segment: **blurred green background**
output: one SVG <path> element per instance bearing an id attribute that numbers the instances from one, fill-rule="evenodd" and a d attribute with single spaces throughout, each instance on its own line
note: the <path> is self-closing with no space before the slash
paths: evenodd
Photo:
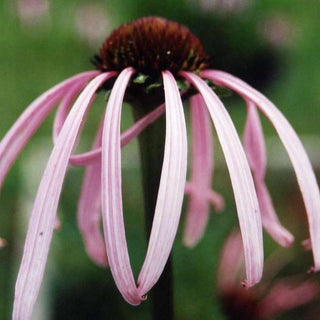
<path id="1" fill-rule="evenodd" d="M 26 106 L 40 94 L 57 83 L 77 73 L 94 68 L 89 60 L 98 50 L 100 45 L 112 30 L 123 23 L 144 15 L 159 15 L 185 24 L 198 36 L 213 59 L 215 68 L 222 69 L 239 76 L 258 88 L 277 104 L 299 134 L 306 147 L 318 176 L 320 172 L 320 66 L 319 59 L 320 45 L 319 0 L 283 0 L 241 1 L 233 8 L 224 8 L 209 1 L 181 0 L 145 1 L 141 0 L 77 1 L 51 0 L 35 15 L 36 10 L 20 9 L 26 2 L 29 9 L 32 1 L 0 1 L 0 136 L 2 137 Z M 54 235 L 44 281 L 34 314 L 34 319 L 150 319 L 150 304 L 148 300 L 138 307 L 129 306 L 118 292 L 109 271 L 95 266 L 86 255 L 76 223 L 75 216 L 83 169 L 70 167 L 66 178 L 59 209 L 62 226 Z M 230 230 L 237 225 L 236 210 L 226 166 L 216 138 L 216 166 L 213 186 L 226 198 L 226 210 L 220 215 L 212 214 L 206 233 L 199 245 L 190 251 L 181 244 L 181 232 L 183 225 L 183 215 L 173 251 L 175 286 L 175 319 L 225 319 L 216 291 L 216 273 L 222 244 Z M 41 175 L 52 146 L 51 137 L 52 116 L 50 116 L 28 145 L 9 174 L 0 196 L 0 236 L 7 240 L 7 246 L 0 250 L 0 319 L 10 319 L 12 307 L 14 285 L 21 257 L 28 219 Z M 307 227 L 303 203 L 288 158 L 272 127 L 263 119 L 268 147 L 268 172 L 267 181 L 278 213 L 284 225 L 294 232 L 296 240 L 292 248 L 287 250 L 281 249 L 290 262 L 282 271 L 283 275 L 302 274 L 313 264 L 311 254 L 303 252 L 299 242 L 307 237 Z M 139 271 L 146 249 L 144 230 L 141 182 L 137 144 L 133 143 L 123 151 L 123 193 L 128 243 L 135 275 Z M 102 96 L 96 103 L 81 141 L 80 148 L 88 147 L 97 122 L 100 118 L 105 104 Z M 234 95 L 223 100 L 242 135 L 245 116 L 244 104 Z M 278 319 L 317 319 L 318 301 L 285 314 Z M 265 233 L 266 257 L 278 247 Z M 123 127 L 128 126 L 132 121 L 129 106 L 124 106 Z M 316 274 L 311 279 L 320 280 Z"/>

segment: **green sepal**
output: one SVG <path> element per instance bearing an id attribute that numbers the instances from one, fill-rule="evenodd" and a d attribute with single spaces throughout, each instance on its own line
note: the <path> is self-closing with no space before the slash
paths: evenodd
<path id="1" fill-rule="evenodd" d="M 133 83 L 140 84 L 144 84 L 147 80 L 149 77 L 150 76 L 140 73 L 133 79 Z"/>
<path id="2" fill-rule="evenodd" d="M 111 92 L 111 90 L 107 90 L 109 91 L 106 91 L 104 97 L 106 102 L 107 100 L 108 102 Z"/>
<path id="3" fill-rule="evenodd" d="M 160 83 L 157 82 L 153 83 L 147 86 L 145 90 L 147 92 L 145 93 L 150 93 L 150 91 L 152 91 L 154 89 L 158 88 L 162 86 L 162 84 L 163 83 L 159 82 Z"/>
<path id="4" fill-rule="evenodd" d="M 205 81 L 210 88 L 221 98 L 229 97 L 232 96 L 232 92 L 229 88 L 216 86 L 211 80 L 206 79 Z"/>
<path id="5" fill-rule="evenodd" d="M 229 88 L 221 87 L 217 87 L 217 86 L 212 88 L 219 97 L 222 98 L 230 97 L 234 94 L 233 93 Z"/>
<path id="6" fill-rule="evenodd" d="M 190 86 L 188 86 L 184 80 L 185 79 L 176 79 L 176 82 L 179 90 L 186 90 L 190 88 Z"/>

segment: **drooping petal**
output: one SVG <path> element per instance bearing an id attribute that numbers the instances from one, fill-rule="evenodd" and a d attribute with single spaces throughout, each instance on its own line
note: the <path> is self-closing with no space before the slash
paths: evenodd
<path id="1" fill-rule="evenodd" d="M 57 213 L 55 218 L 54 225 L 54 231 L 56 231 L 60 230 L 62 225 L 61 222 L 60 217 L 59 219 L 59 214 Z"/>
<path id="2" fill-rule="evenodd" d="M 193 73 L 185 72 L 179 73 L 193 84 L 198 90 L 202 96 L 207 106 L 218 135 L 226 160 L 231 180 L 235 198 L 243 241 L 246 266 L 246 270 L 247 278 L 246 285 L 251 286 L 258 282 L 261 278 L 263 266 L 263 258 L 262 229 L 258 202 L 250 169 L 243 149 L 235 128 L 229 115 L 220 100 L 207 84 L 200 78 Z"/>
<path id="3" fill-rule="evenodd" d="M 218 85 L 225 86 L 235 91 L 247 100 L 253 101 L 256 105 L 267 117 L 271 121 L 287 151 L 295 171 L 300 188 L 304 201 L 308 217 L 311 241 L 315 266 L 315 270 L 320 270 L 320 198 L 319 189 L 312 167 L 305 150 L 299 138 L 287 120 L 277 108 L 263 95 L 241 80 L 231 75 L 221 71 L 208 70 L 201 73 L 203 77 L 209 78 Z"/>
<path id="4" fill-rule="evenodd" d="M 100 176 L 101 166 L 101 139 L 97 138 L 98 140 L 94 144 L 93 149 L 89 152 L 73 156 L 70 157 L 70 162 L 77 165 L 90 165 L 87 169 L 83 184 L 83 188 L 81 194 L 78 216 L 80 229 L 82 232 L 87 251 L 89 255 L 96 263 L 104 266 L 107 264 L 107 260 L 103 238 L 99 229 L 100 206 L 98 202 L 100 199 L 101 189 L 101 185 L 100 181 L 99 184 L 95 182 L 98 178 L 101 180 Z M 165 109 L 163 104 L 135 123 L 123 133 L 121 135 L 121 148 L 126 145 L 139 134 L 142 130 L 161 116 Z"/>
<path id="5" fill-rule="evenodd" d="M 35 301 L 37 297 L 43 276 L 53 231 L 59 198 L 70 155 L 74 146 L 79 129 L 85 113 L 91 101 L 92 96 L 101 84 L 113 75 L 113 73 L 105 73 L 98 76 L 93 80 L 89 84 L 79 97 L 71 111 L 65 123 L 51 154 L 39 186 L 29 224 L 22 261 L 20 268 L 16 285 L 13 315 L 13 320 L 25 320 L 30 319 Z"/>
<path id="6" fill-rule="evenodd" d="M 291 233 L 282 226 L 276 214 L 266 185 L 264 180 L 266 169 L 266 153 L 263 132 L 257 109 L 254 103 L 248 100 L 247 105 L 247 119 L 244 134 L 244 145 L 247 156 L 253 175 L 259 202 L 262 218 L 262 222 L 264 227 L 274 240 L 278 242 L 281 246 L 286 247 L 290 246 L 294 239 Z"/>
<path id="7" fill-rule="evenodd" d="M 162 104 L 154 110 L 136 122 L 129 128 L 122 133 L 121 136 L 121 147 L 123 147 L 136 137 L 148 126 L 158 119 L 165 111 L 165 106 L 166 105 Z"/>
<path id="8" fill-rule="evenodd" d="M 142 299 L 136 287 L 135 281 L 132 273 L 126 240 L 123 215 L 122 200 L 122 192 L 121 188 L 122 184 L 121 173 L 121 150 L 120 133 L 121 113 L 124 94 L 130 78 L 135 70 L 131 68 L 127 68 L 121 72 L 117 79 L 111 92 L 107 106 L 103 130 L 102 147 L 102 177 L 101 181 L 102 191 L 102 212 L 104 233 L 109 264 L 113 277 L 118 288 L 126 301 L 134 305 L 138 305 Z"/>
<path id="9" fill-rule="evenodd" d="M 262 180 L 264 179 L 266 170 L 266 151 L 263 132 L 258 113 L 255 104 L 249 101 L 247 103 L 247 118 L 244 131 L 244 137 L 243 137 L 246 154 L 251 168 L 259 179 Z"/>
<path id="10" fill-rule="evenodd" d="M 0 249 L 4 248 L 7 244 L 7 241 L 3 238 L 0 237 Z"/>
<path id="11" fill-rule="evenodd" d="M 224 208 L 225 207 L 225 203 L 224 199 L 221 194 L 220 194 L 213 190 L 207 190 L 206 195 L 208 199 L 209 200 L 216 211 L 217 213 L 221 212 Z"/>
<path id="12" fill-rule="evenodd" d="M 228 236 L 223 246 L 221 256 L 220 263 L 217 272 L 217 284 L 220 292 L 228 291 L 228 290 L 239 287 L 239 272 L 240 272 L 244 257 L 243 252 L 243 247 L 241 241 L 241 235 L 239 231 L 233 230 Z"/>
<path id="13" fill-rule="evenodd" d="M 81 232 L 87 253 L 96 264 L 103 266 L 107 266 L 107 258 L 105 244 L 100 230 L 101 190 L 101 158 L 94 163 L 86 167 L 85 175 L 84 176 L 78 208 L 77 216 L 79 229 Z M 102 141 L 102 123 L 98 131 L 97 135 L 93 144 L 93 148 L 100 146 Z"/>
<path id="14" fill-rule="evenodd" d="M 309 238 L 307 239 L 306 239 L 302 241 L 301 240 L 301 244 L 303 248 L 305 251 L 309 251 L 312 250 L 312 247 L 310 238 Z"/>
<path id="15" fill-rule="evenodd" d="M 100 227 L 100 216 L 101 182 L 101 153 L 100 156 L 94 163 L 87 166 L 85 172 L 80 195 L 77 216 L 78 224 L 88 256 L 98 265 L 103 266 L 107 266 L 107 258 L 105 246 Z M 72 102 L 74 99 L 83 88 L 78 85 L 70 89 L 62 100 L 55 116 L 53 130 L 53 137 L 54 143 L 57 141 L 59 134 L 68 115 Z M 101 147 L 102 133 L 102 126 L 100 126 L 98 133 L 93 145 L 93 149 Z"/>
<path id="16" fill-rule="evenodd" d="M 121 134 L 121 147 L 125 146 L 132 140 L 136 137 L 148 126 L 156 120 L 163 114 L 165 109 L 164 105 L 162 105 L 157 108 L 136 122 L 130 127 Z M 101 147 L 97 147 L 92 150 L 91 151 L 76 155 L 72 155 L 70 159 L 70 163 L 76 166 L 83 166 L 91 164 L 100 159 L 101 155 Z"/>
<path id="17" fill-rule="evenodd" d="M 211 189 L 212 190 L 208 189 L 203 193 L 208 202 L 209 201 L 214 208 L 217 213 L 222 211 L 224 209 L 225 205 L 225 203 L 223 197 L 218 193 Z M 191 193 L 195 192 L 195 186 L 194 184 L 190 182 L 186 182 L 185 189 L 185 194 L 188 195 L 193 194 Z"/>
<path id="18" fill-rule="evenodd" d="M 168 71 L 163 71 L 162 75 L 165 93 L 166 115 L 166 127 L 165 148 L 159 188 L 148 248 L 146 257 L 139 275 L 138 281 L 140 294 L 145 295 L 158 280 L 164 268 L 172 248 L 173 243 L 178 227 L 180 217 L 186 179 L 187 161 L 187 142 L 186 127 L 182 103 L 179 91 L 173 75 Z"/>
<path id="19" fill-rule="evenodd" d="M 305 281 L 301 283 L 297 284 L 293 279 L 288 279 L 279 281 L 270 287 L 269 292 L 265 298 L 258 304 L 259 316 L 263 319 L 269 319 L 274 318 L 284 312 L 293 309 L 310 302 L 316 298 L 319 294 L 320 288 L 317 282 L 313 281 Z"/>
<path id="20" fill-rule="evenodd" d="M 293 243 L 294 239 L 293 235 L 286 229 L 282 226 L 275 212 L 272 201 L 267 188 L 264 181 L 259 180 L 255 179 L 256 183 L 256 187 L 261 213 L 263 226 L 273 239 L 283 247 L 289 247 Z"/>
<path id="21" fill-rule="evenodd" d="M 203 234 L 208 221 L 209 211 L 209 200 L 207 196 L 207 191 L 211 189 L 213 170 L 213 146 L 211 129 L 209 121 L 209 115 L 203 100 L 199 94 L 191 98 L 191 118 L 192 140 L 192 153 L 191 176 L 192 191 L 189 194 L 189 202 L 186 217 L 186 222 L 184 232 L 184 237 L 183 241 L 186 246 L 193 247 L 199 241 Z M 219 200 L 218 207 L 220 202 Z"/>
<path id="22" fill-rule="evenodd" d="M 72 103 L 76 97 L 81 92 L 85 85 L 85 84 L 81 83 L 75 85 L 68 90 L 62 100 L 58 108 L 54 119 L 53 128 L 53 139 L 54 143 L 56 141 L 65 121 L 68 115 L 69 111 L 72 106 Z"/>
<path id="23" fill-rule="evenodd" d="M 58 101 L 70 88 L 79 83 L 86 83 L 86 81 L 98 74 L 98 71 L 89 71 L 77 75 L 68 79 L 45 92 L 32 103 L 27 108 L 7 133 L 0 143 L 0 189 L 7 174 L 15 160 L 25 145 Z"/>

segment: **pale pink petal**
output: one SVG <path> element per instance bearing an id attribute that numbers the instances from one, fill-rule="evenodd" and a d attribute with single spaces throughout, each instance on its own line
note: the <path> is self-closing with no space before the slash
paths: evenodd
<path id="1" fill-rule="evenodd" d="M 186 127 L 182 103 L 179 91 L 173 75 L 168 71 L 163 71 L 162 75 L 165 93 L 166 115 L 166 129 L 165 146 L 163 162 L 158 194 L 151 232 L 148 247 L 147 254 L 138 279 L 139 289 L 140 295 L 145 295 L 158 280 L 164 268 L 170 254 L 179 223 L 186 179 L 187 161 L 187 142 Z"/>
<path id="2" fill-rule="evenodd" d="M 3 238 L 0 237 L 0 249 L 4 248 L 7 244 L 7 241 Z"/>
<path id="3" fill-rule="evenodd" d="M 247 281 L 245 285 L 251 286 L 258 282 L 261 278 L 263 267 L 263 257 L 262 230 L 259 206 L 250 169 L 242 146 L 235 128 L 229 115 L 220 100 L 210 87 L 200 78 L 193 73 L 185 72 L 180 73 L 197 88 L 204 99 L 216 129 L 226 160 L 231 180 L 235 198 L 243 241 L 246 266 Z"/>
<path id="4" fill-rule="evenodd" d="M 311 241 L 313 250 L 313 254 L 315 266 L 315 270 L 320 270 L 320 198 L 319 189 L 312 167 L 305 150 L 300 141 L 297 135 L 289 123 L 278 109 L 267 98 L 247 84 L 234 76 L 221 71 L 208 70 L 200 73 L 205 77 L 210 79 L 219 85 L 225 86 L 234 90 L 246 99 L 253 101 L 256 105 L 269 119 L 274 126 L 287 151 L 295 171 L 304 201 L 308 217 Z"/>
<path id="5" fill-rule="evenodd" d="M 225 204 L 224 198 L 218 193 L 213 190 L 207 190 L 206 195 L 209 201 L 210 201 L 214 208 L 217 213 L 222 212 L 220 211 L 224 210 Z"/>
<path id="6" fill-rule="evenodd" d="M 138 136 L 145 128 L 151 124 L 161 116 L 165 111 L 165 105 L 163 104 L 158 107 L 154 110 L 139 120 L 121 134 L 121 147 L 123 147 L 128 144 L 131 140 Z"/>
<path id="7" fill-rule="evenodd" d="M 22 22 L 26 25 L 36 25 L 40 22 L 45 20 L 45 18 L 48 18 L 48 15 L 50 7 L 50 2 L 47 0 L 17 0 L 17 12 L 21 21 Z"/>
<path id="8" fill-rule="evenodd" d="M 239 279 L 241 268 L 244 261 L 243 248 L 241 240 L 241 235 L 239 231 L 233 230 L 228 236 L 223 246 L 222 251 L 220 262 L 217 272 L 217 283 L 218 287 L 221 292 L 227 291 L 231 289 L 237 288 L 239 285 Z"/>
<path id="9" fill-rule="evenodd" d="M 156 120 L 163 114 L 165 109 L 164 105 L 162 105 L 157 108 L 139 120 L 121 134 L 121 147 L 125 146 L 132 140 L 136 137 L 148 126 Z M 91 164 L 100 159 L 101 155 L 101 147 L 97 147 L 92 150 L 91 151 L 76 155 L 72 155 L 70 159 L 70 163 L 76 166 L 85 166 Z"/>
<path id="10" fill-rule="evenodd" d="M 85 87 L 86 83 L 78 83 L 72 87 L 67 91 L 60 104 L 58 108 L 54 119 L 53 128 L 53 138 L 54 142 L 56 141 L 65 121 L 68 115 L 70 109 L 74 100 L 83 89 Z"/>
<path id="11" fill-rule="evenodd" d="M 107 106 L 103 130 L 102 147 L 102 177 L 101 181 L 102 193 L 102 214 L 105 240 L 109 264 L 113 277 L 118 288 L 126 301 L 133 305 L 137 305 L 141 302 L 142 298 L 137 290 L 130 263 L 125 233 L 122 203 L 122 199 L 121 156 L 120 133 L 121 113 L 124 94 L 130 78 L 135 71 L 131 68 L 127 68 L 122 71 L 117 79 L 111 92 Z"/>
<path id="12" fill-rule="evenodd" d="M 194 187 L 192 183 L 188 182 L 186 182 L 185 187 L 185 194 L 191 194 L 193 191 Z"/>
<path id="13" fill-rule="evenodd" d="M 103 266 L 107 266 L 107 258 L 104 240 L 100 229 L 101 191 L 101 158 L 93 164 L 87 166 L 84 177 L 81 192 L 78 208 L 78 225 L 81 232 L 87 253 L 96 264 Z M 101 146 L 102 138 L 102 124 L 99 129 L 92 148 L 95 148 Z"/>
<path id="14" fill-rule="evenodd" d="M 255 104 L 249 101 L 247 103 L 247 118 L 244 131 L 244 145 L 249 164 L 251 168 L 259 179 L 264 179 L 266 170 L 266 151 L 263 132 L 258 113 Z"/>
<path id="15" fill-rule="evenodd" d="M 282 226 L 276 214 L 267 188 L 264 180 L 266 169 L 266 151 L 262 127 L 260 121 L 257 109 L 254 103 L 248 100 L 247 105 L 247 119 L 244 134 L 244 145 L 247 156 L 253 175 L 260 207 L 262 218 L 262 223 L 264 227 L 274 240 L 284 247 L 289 247 L 292 243 L 294 239 L 291 233 Z"/>
<path id="16" fill-rule="evenodd" d="M 70 78 L 61 83 L 44 93 L 33 102 L 27 108 L 7 133 L 0 143 L 0 189 L 9 170 L 17 157 L 25 145 L 55 105 L 68 90 L 76 84 L 80 83 L 84 83 L 91 78 L 99 73 L 98 71 L 88 71 L 90 72 L 85 72 Z"/>
<path id="17" fill-rule="evenodd" d="M 70 164 L 74 165 L 75 166 L 85 166 L 90 165 L 95 163 L 101 159 L 101 147 L 99 147 L 89 151 L 79 154 L 73 154 L 70 158 Z"/>
<path id="18" fill-rule="evenodd" d="M 186 221 L 184 231 L 184 237 L 183 241 L 186 246 L 192 247 L 196 245 L 203 235 L 208 221 L 209 211 L 209 200 L 207 196 L 207 190 L 211 189 L 213 170 L 213 146 L 211 129 L 209 119 L 209 114 L 202 98 L 199 94 L 191 98 L 191 118 L 192 140 L 192 152 L 191 175 L 190 183 L 193 185 L 193 191 L 189 195 L 189 202 L 186 217 Z"/>
<path id="19" fill-rule="evenodd" d="M 304 250 L 307 251 L 313 250 L 312 249 L 312 247 L 310 238 L 306 239 L 302 241 L 301 240 L 301 245 L 302 245 Z"/>
<path id="20" fill-rule="evenodd" d="M 317 282 L 313 281 L 305 281 L 299 284 L 294 281 L 289 279 L 285 280 L 279 281 L 270 288 L 267 296 L 258 304 L 259 316 L 263 319 L 270 319 L 275 317 L 286 311 L 291 310 L 295 308 L 310 302 L 316 298 L 319 294 L 320 288 Z"/>
<path id="21" fill-rule="evenodd" d="M 225 203 L 223 197 L 218 193 L 213 190 L 208 189 L 204 191 L 204 195 L 207 200 L 208 201 L 209 201 L 214 208 L 216 212 L 216 213 L 220 212 L 224 209 L 225 205 Z M 194 193 L 196 188 L 194 184 L 190 182 L 186 182 L 185 189 L 185 194 L 189 195 L 193 193 Z"/>
<path id="22" fill-rule="evenodd" d="M 65 123 L 52 152 L 40 183 L 34 205 L 29 224 L 22 261 L 20 268 L 16 285 L 15 297 L 13 315 L 14 320 L 25 320 L 30 319 L 35 301 L 37 297 L 43 276 L 53 231 L 59 198 L 70 155 L 85 113 L 91 101 L 93 95 L 101 84 L 113 75 L 112 73 L 105 73 L 96 77 L 86 88 L 79 97 L 71 111 Z"/>
<path id="23" fill-rule="evenodd" d="M 60 221 L 59 217 L 57 212 L 54 223 L 54 230 L 57 231 L 61 229 L 61 219 Z"/>
<path id="24" fill-rule="evenodd" d="M 256 184 L 256 189 L 258 197 L 261 213 L 263 226 L 273 239 L 283 247 L 289 247 L 293 243 L 294 239 L 293 235 L 286 229 L 282 226 L 275 212 L 270 195 L 264 181 L 259 180 L 255 178 Z"/>

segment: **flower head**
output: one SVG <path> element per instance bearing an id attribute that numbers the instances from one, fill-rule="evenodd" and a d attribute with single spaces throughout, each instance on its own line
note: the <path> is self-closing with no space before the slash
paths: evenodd
<path id="1" fill-rule="evenodd" d="M 207 63 L 208 57 L 199 39 L 185 27 L 175 22 L 158 17 L 145 17 L 123 25 L 113 31 L 103 44 L 97 57 L 97 67 L 102 70 L 122 70 L 128 67 L 132 67 L 138 71 L 149 75 L 154 74 L 159 75 L 160 72 L 168 70 L 175 75 L 180 71 L 184 70 L 189 71 L 198 71 L 204 69 Z"/>
<path id="2" fill-rule="evenodd" d="M 219 211 L 223 206 L 223 199 L 211 187 L 213 168 L 209 119 L 213 122 L 226 159 L 235 198 L 243 241 L 247 275 L 246 286 L 252 286 L 260 280 L 263 266 L 262 223 L 273 238 L 282 245 L 288 246 L 294 238 L 280 223 L 274 211 L 264 179 L 266 162 L 262 131 L 256 109 L 261 110 L 269 119 L 276 129 L 292 161 L 304 199 L 309 219 L 311 241 L 316 269 L 320 269 L 320 203 L 319 190 L 308 158 L 297 136 L 287 121 L 276 107 L 261 94 L 242 81 L 224 72 L 211 69 L 209 59 L 197 37 L 186 28 L 174 22 L 159 17 L 146 17 L 121 26 L 107 38 L 95 60 L 98 70 L 81 73 L 64 81 L 43 94 L 28 107 L 0 143 L 0 186 L 17 156 L 29 139 L 56 104 L 60 102 L 54 125 L 54 146 L 41 180 L 31 216 L 21 265 L 16 286 L 14 310 L 14 319 L 29 319 L 41 284 L 55 223 L 59 198 L 68 164 L 87 166 L 79 202 L 78 223 L 89 255 L 99 264 L 104 265 L 108 262 L 115 281 L 122 295 L 129 303 L 136 305 L 140 303 L 159 278 L 168 259 L 178 227 L 184 193 L 189 194 L 190 202 L 187 214 L 184 241 L 190 247 L 201 238 L 207 222 L 210 202 Z M 162 171 L 151 233 L 145 259 L 136 284 L 131 268 L 125 233 L 122 205 L 121 176 L 121 149 L 164 112 L 166 119 L 166 132 Z M 110 90 L 105 116 L 99 128 L 91 151 L 76 156 L 72 153 L 87 113 L 99 89 Z M 245 150 L 243 147 L 229 114 L 213 89 L 214 85 L 228 87 L 241 95 L 247 103 L 248 117 L 245 135 Z M 124 132 L 120 132 L 121 108 L 124 100 L 140 103 L 140 107 L 151 111 Z M 186 184 L 187 164 L 187 137 L 182 99 L 191 98 L 192 135 L 193 141 L 191 179 Z M 102 212 L 104 238 L 100 232 L 100 207 Z"/>

